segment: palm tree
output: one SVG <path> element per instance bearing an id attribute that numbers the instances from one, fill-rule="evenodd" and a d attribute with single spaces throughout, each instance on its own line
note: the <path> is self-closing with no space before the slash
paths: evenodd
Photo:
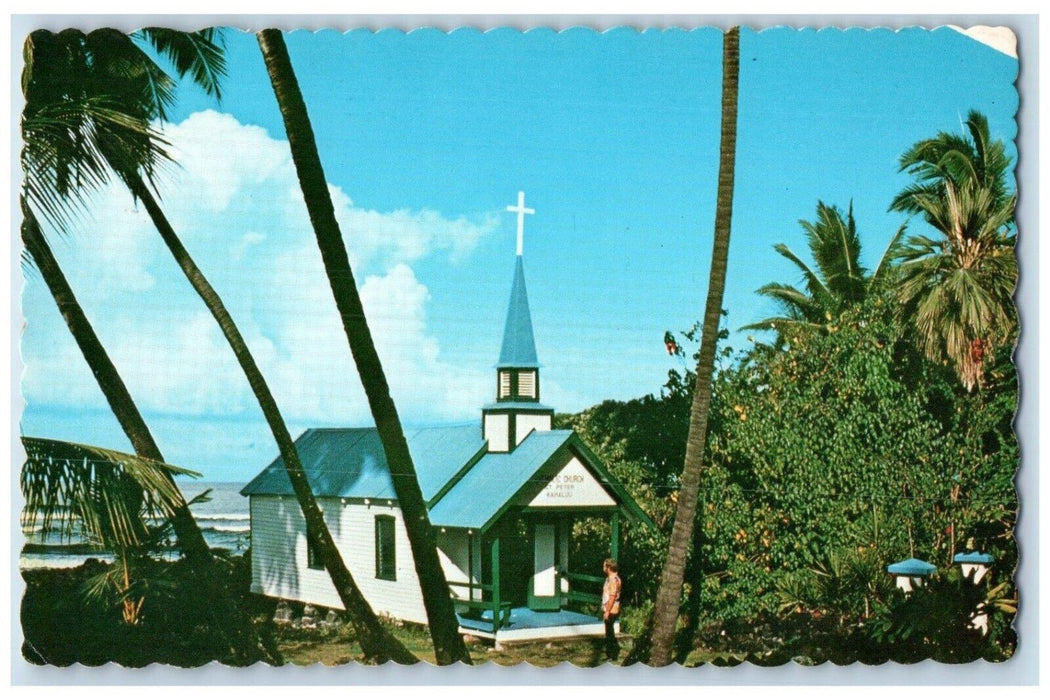
<path id="1" fill-rule="evenodd" d="M 104 177 L 109 167 L 127 186 L 134 197 L 142 203 L 173 257 L 220 327 L 247 378 L 276 441 L 281 457 L 307 524 L 307 535 L 320 554 L 357 634 L 366 659 L 379 663 L 390 659 L 407 665 L 419 661 L 396 639 L 385 630 L 356 585 L 331 536 L 305 475 L 291 436 L 267 384 L 236 325 L 222 301 L 181 242 L 146 182 L 152 179 L 154 163 L 164 156 L 162 145 L 151 131 L 140 139 L 93 138 L 100 131 L 88 129 L 89 151 L 96 155 L 98 177 Z M 93 43 L 86 41 L 80 44 L 81 51 L 65 52 L 73 65 L 64 71 L 86 77 L 72 86 L 85 91 L 84 99 L 103 98 L 114 102 L 145 123 L 164 118 L 166 106 L 172 102 L 161 69 L 129 40 L 124 42 L 105 31 L 104 51 L 92 54 Z M 225 71 L 221 52 L 200 48 L 200 42 L 188 42 L 180 31 L 149 29 L 154 47 L 172 57 L 179 74 L 189 74 L 212 94 L 218 95 L 217 77 Z M 107 94 L 97 96 L 89 91 L 97 84 L 104 90 L 110 81 L 92 76 L 124 75 L 123 102 Z M 60 106 L 69 92 L 51 90 L 43 93 Z M 36 82 L 48 88 L 49 69 Z M 212 47 L 210 32 L 204 37 Z M 144 160 L 142 152 L 153 155 Z"/>
<path id="2" fill-rule="evenodd" d="M 281 32 L 273 28 L 258 33 L 257 37 L 285 125 L 293 160 L 339 313 L 381 439 L 410 544 L 416 571 L 420 584 L 438 664 L 470 663 L 469 653 L 458 630 L 458 622 L 449 594 L 449 589 L 437 552 L 436 540 L 401 424 L 369 329 L 330 196 L 306 107 Z"/>
<path id="3" fill-rule="evenodd" d="M 901 156 L 900 169 L 914 176 L 916 181 L 896 196 L 889 209 L 919 215 L 942 235 L 935 237 L 912 235 L 896 255 L 900 263 L 901 277 L 897 295 L 902 319 L 915 328 L 918 345 L 929 360 L 952 365 L 968 392 L 982 385 L 985 361 L 1000 347 L 1011 342 L 1016 326 L 1016 308 L 1011 297 L 1017 280 L 1014 219 L 1016 196 L 1007 190 L 1007 176 L 1011 162 L 1000 139 L 992 142 L 986 117 L 972 110 L 966 121 L 968 137 L 941 132 L 936 138 L 918 142 Z"/>
<path id="4" fill-rule="evenodd" d="M 73 293 L 52 252 L 32 209 L 37 206 L 60 232 L 86 202 L 87 194 L 107 181 L 111 165 L 103 151 L 122 151 L 124 168 L 138 167 L 151 174 L 164 153 L 150 125 L 150 111 L 144 107 L 152 98 L 162 105 L 170 102 L 174 81 L 149 60 L 136 42 L 145 42 L 170 55 L 178 46 L 197 56 L 212 56 L 212 33 L 206 30 L 181 38 L 164 38 L 170 31 L 149 29 L 130 37 L 114 30 L 99 30 L 86 35 L 73 29 L 56 34 L 46 31 L 33 32 L 25 43 L 25 67 L 22 78 L 26 104 L 22 119 L 23 147 L 21 161 L 25 175 L 20 200 L 23 217 L 21 232 L 27 262 L 38 270 L 117 419 L 140 457 L 163 464 L 163 456 L 122 380 Z M 280 660 L 260 640 L 255 627 L 213 572 L 215 560 L 170 472 L 162 473 L 173 491 L 173 531 L 189 565 L 200 572 L 201 596 L 209 599 L 233 629 L 232 644 L 246 664 L 261 658 L 274 663 Z M 193 72 L 199 84 L 217 94 L 217 87 L 201 69 L 181 59 L 174 61 L 181 73 Z"/>
<path id="5" fill-rule="evenodd" d="M 305 519 L 307 536 L 320 555 L 354 628 L 366 660 L 373 663 L 381 663 L 390 660 L 403 664 L 415 664 L 419 660 L 384 628 L 357 586 L 331 535 L 311 488 L 294 443 L 273 396 L 246 343 L 222 301 L 183 245 L 144 181 L 139 177 L 128 178 L 128 185 L 136 198 L 140 199 L 179 266 L 218 323 L 248 380 L 278 446 L 282 461 Z"/>
<path id="6" fill-rule="evenodd" d="M 719 168 L 714 237 L 709 283 L 697 369 L 697 379 L 691 411 L 685 459 L 674 522 L 659 587 L 654 605 L 649 665 L 664 666 L 671 663 L 675 628 L 681 604 L 685 567 L 695 519 L 711 398 L 714 359 L 726 276 L 734 186 L 739 65 L 739 27 L 732 27 L 724 35 L 721 130 Z"/>
<path id="7" fill-rule="evenodd" d="M 117 47 L 123 47 L 123 54 L 146 56 L 128 36 L 113 30 L 99 30 L 86 35 L 73 29 L 56 34 L 44 30 L 33 32 L 25 42 L 25 68 L 22 79 L 26 100 L 22 121 L 24 146 L 21 159 L 25 175 L 20 201 L 23 215 L 21 234 L 29 261 L 39 271 L 123 430 L 139 456 L 161 463 L 165 460 L 125 385 L 83 311 L 58 264 L 32 210 L 34 206 L 60 229 L 85 201 L 86 193 L 103 184 L 108 176 L 108 162 L 100 150 L 121 145 L 126 163 L 151 172 L 162 155 L 143 107 L 143 82 L 162 95 L 170 95 L 172 80 L 158 69 L 150 73 L 146 62 L 129 60 L 91 61 L 97 70 L 87 70 L 89 57 L 118 55 Z M 206 563 L 212 555 L 185 501 L 176 509 L 175 532 L 181 549 L 189 559 Z M 209 36 L 201 36 L 200 41 L 211 42 Z"/>
<path id="8" fill-rule="evenodd" d="M 782 338 L 789 331 L 801 328 L 828 329 L 844 310 L 864 300 L 872 290 L 883 284 L 890 268 L 890 262 L 905 231 L 905 225 L 899 228 L 873 272 L 869 273 L 860 263 L 861 248 L 851 202 L 845 218 L 837 207 L 818 201 L 816 221 L 799 221 L 805 231 L 808 246 L 817 268 L 811 268 L 785 244 L 777 244 L 773 248 L 802 272 L 805 290 L 781 283 L 770 283 L 759 289 L 758 293 L 777 301 L 784 315 L 769 318 L 742 328 L 761 330 L 776 329 Z"/>
<path id="9" fill-rule="evenodd" d="M 27 458 L 20 475 L 20 485 L 26 504 L 22 519 L 23 527 L 33 529 L 39 524 L 41 533 L 59 532 L 70 535 L 80 526 L 91 540 L 115 553 L 114 567 L 100 580 L 104 588 L 114 588 L 120 603 L 125 624 L 137 625 L 145 597 L 144 591 L 135 591 L 133 564 L 150 542 L 154 533 L 149 521 L 172 522 L 183 505 L 183 496 L 172 480 L 173 475 L 200 476 L 194 472 L 137 456 L 97 447 L 37 438 L 22 437 Z"/>

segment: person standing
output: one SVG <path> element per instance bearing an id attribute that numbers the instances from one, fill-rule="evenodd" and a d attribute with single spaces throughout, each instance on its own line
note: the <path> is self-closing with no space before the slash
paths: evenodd
<path id="1" fill-rule="evenodd" d="M 602 604 L 605 629 L 605 651 L 607 659 L 615 661 L 619 658 L 620 648 L 615 629 L 615 624 L 620 614 L 620 600 L 622 588 L 621 580 L 618 574 L 618 564 L 615 559 L 605 559 L 603 570 L 606 577 L 603 587 Z"/>

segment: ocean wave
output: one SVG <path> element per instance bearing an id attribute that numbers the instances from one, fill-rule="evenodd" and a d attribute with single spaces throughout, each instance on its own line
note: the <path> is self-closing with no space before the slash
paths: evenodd
<path id="1" fill-rule="evenodd" d="M 202 532 L 231 533 L 246 533 L 250 532 L 250 528 L 247 526 L 214 526 L 210 527 L 201 527 Z"/>
<path id="2" fill-rule="evenodd" d="M 201 521 L 250 521 L 250 515 L 246 513 L 228 513 L 216 514 L 194 513 L 193 514 L 196 520 Z"/>

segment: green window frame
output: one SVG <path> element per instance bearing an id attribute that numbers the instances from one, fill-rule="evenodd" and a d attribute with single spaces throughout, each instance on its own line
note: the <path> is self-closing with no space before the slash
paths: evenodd
<path id="1" fill-rule="evenodd" d="M 375 520 L 375 578 L 385 580 L 396 581 L 396 556 L 395 533 L 395 517 L 388 515 L 376 515 Z"/>

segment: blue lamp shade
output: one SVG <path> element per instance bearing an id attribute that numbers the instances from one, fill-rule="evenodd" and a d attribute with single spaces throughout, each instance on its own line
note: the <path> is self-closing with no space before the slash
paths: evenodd
<path id="1" fill-rule="evenodd" d="M 964 552 L 956 554 L 953 560 L 955 564 L 979 564 L 988 565 L 992 564 L 995 560 L 991 554 L 973 551 L 971 552 Z"/>
<path id="2" fill-rule="evenodd" d="M 937 567 L 928 562 L 914 558 L 910 558 L 890 565 L 886 568 L 888 573 L 900 576 L 917 577 L 927 576 L 936 571 Z"/>

